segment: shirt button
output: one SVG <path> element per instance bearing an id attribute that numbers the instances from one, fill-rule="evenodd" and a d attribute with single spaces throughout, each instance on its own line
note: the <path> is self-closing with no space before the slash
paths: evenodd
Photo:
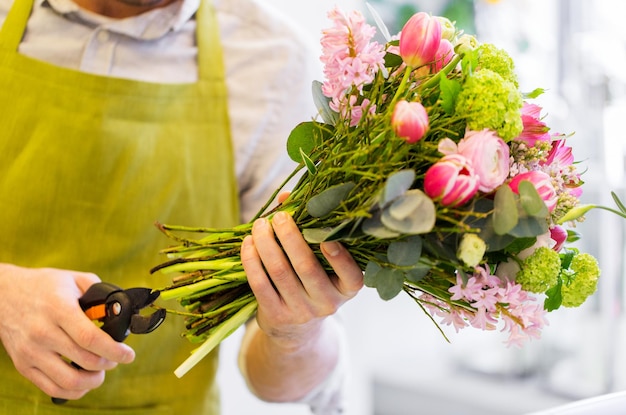
<path id="1" fill-rule="evenodd" d="M 98 41 L 103 43 L 108 41 L 110 37 L 109 32 L 105 30 L 101 30 L 97 35 L 97 39 Z"/>

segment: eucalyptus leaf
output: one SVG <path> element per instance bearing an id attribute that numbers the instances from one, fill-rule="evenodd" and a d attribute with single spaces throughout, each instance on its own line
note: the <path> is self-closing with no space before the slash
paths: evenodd
<path id="1" fill-rule="evenodd" d="M 307 211 L 311 216 L 320 218 L 330 213 L 335 209 L 340 206 L 341 202 L 344 201 L 348 194 L 354 189 L 355 185 L 353 182 L 348 182 L 329 187 L 320 193 L 311 198 L 306 205 Z"/>
<path id="2" fill-rule="evenodd" d="M 380 298 L 386 301 L 395 297 L 402 291 L 404 284 L 404 274 L 401 270 L 383 267 L 376 274 L 376 288 Z"/>
<path id="3" fill-rule="evenodd" d="M 377 279 L 377 274 L 382 268 L 380 265 L 373 261 L 369 261 L 365 268 L 364 275 L 364 285 L 372 288 L 376 287 Z"/>
<path id="4" fill-rule="evenodd" d="M 308 155 L 312 154 L 313 150 L 322 143 L 325 131 L 318 123 L 312 121 L 308 122 L 303 122 L 297 125 L 290 133 L 287 140 L 287 153 L 292 160 L 298 163 L 302 161 L 302 152 Z"/>
<path id="5" fill-rule="evenodd" d="M 383 196 L 380 202 L 380 206 L 383 207 L 404 194 L 410 189 L 415 179 L 415 172 L 410 169 L 406 169 L 395 172 L 388 177 L 383 190 Z"/>
<path id="6" fill-rule="evenodd" d="M 421 257 L 423 242 L 421 237 L 417 235 L 412 236 L 398 241 L 394 241 L 389 244 L 387 251 L 387 256 L 390 263 L 402 267 L 411 266 L 417 264 Z"/>
<path id="7" fill-rule="evenodd" d="M 513 229 L 509 231 L 509 234 L 517 238 L 522 238 L 535 237 L 543 234 L 548 232 L 549 228 L 547 222 L 545 218 L 538 218 L 533 216 L 529 216 L 520 218 L 517 224 Z"/>
<path id="8" fill-rule="evenodd" d="M 400 233 L 392 230 L 386 227 L 382 222 L 381 218 L 382 214 L 382 210 L 376 210 L 371 217 L 365 219 L 362 224 L 361 229 L 365 234 L 375 237 L 379 239 L 389 239 L 397 237 L 401 235 Z"/>
<path id="9" fill-rule="evenodd" d="M 332 234 L 333 230 L 332 228 L 307 228 L 302 230 L 303 238 L 309 243 L 313 244 L 317 244 L 323 242 L 327 240 L 328 236 Z"/>
<path id="10" fill-rule="evenodd" d="M 548 208 L 535 187 L 530 181 L 524 180 L 519 183 L 518 188 L 521 206 L 528 215 L 532 216 L 545 218 L 548 216 L 549 212 Z"/>
<path id="11" fill-rule="evenodd" d="M 495 194 L 494 200 L 493 227 L 494 230 L 497 235 L 505 235 L 516 226 L 519 217 L 517 204 L 515 195 L 508 185 L 504 185 L 499 187 Z"/>
<path id="12" fill-rule="evenodd" d="M 434 227 L 436 220 L 436 211 L 434 203 L 425 193 L 418 189 L 413 189 L 398 198 L 389 206 L 383 210 L 381 220 L 384 225 L 394 231 L 409 234 L 420 234 L 430 232 Z"/>
<path id="13" fill-rule="evenodd" d="M 431 265 L 424 263 L 420 261 L 416 265 L 412 267 L 408 270 L 405 270 L 405 279 L 410 282 L 415 283 L 419 282 L 427 276 L 431 269 Z"/>
<path id="14" fill-rule="evenodd" d="M 313 101 L 324 123 L 334 126 L 339 118 L 338 113 L 330 108 L 329 104 L 331 99 L 325 96 L 322 91 L 322 84 L 320 81 L 314 80 L 312 84 Z"/>

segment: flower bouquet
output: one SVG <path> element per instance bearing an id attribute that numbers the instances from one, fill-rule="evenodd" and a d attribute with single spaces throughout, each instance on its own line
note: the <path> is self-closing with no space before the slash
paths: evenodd
<path id="1" fill-rule="evenodd" d="M 511 57 L 504 51 L 458 31 L 450 20 L 420 12 L 409 19 L 398 36 L 391 36 L 373 9 L 373 15 L 386 42 L 373 41 L 376 31 L 357 10 L 345 13 L 336 8 L 328 14 L 333 26 L 323 31 L 322 42 L 325 81 L 313 84 L 313 95 L 320 118 L 297 125 L 288 138 L 287 152 L 300 165 L 284 182 L 299 178 L 286 200 L 271 208 L 280 187 L 256 216 L 271 218 L 278 210 L 291 214 L 323 265 L 332 273 L 318 247 L 321 241 L 340 240 L 363 269 L 365 286 L 376 288 L 381 298 L 388 301 L 403 291 L 437 324 L 451 325 L 457 330 L 470 326 L 486 330 L 499 328 L 509 333 L 508 343 L 517 345 L 529 338 L 539 338 L 548 311 L 580 305 L 595 291 L 600 270 L 594 257 L 563 245 L 578 238 L 572 228 L 592 206 L 578 206 L 582 182 L 565 134 L 552 133 L 541 117 L 542 108 L 530 101 L 543 91 L 520 92 Z M 239 253 L 242 241 L 251 231 L 253 221 L 228 229 L 191 228 L 158 223 L 159 228 L 177 243 L 163 251 L 169 259 L 152 270 L 175 274 L 171 285 L 161 290 L 162 299 L 177 299 L 186 311 L 171 311 L 185 316 L 187 324 L 184 335 L 191 341 L 204 343 L 175 371 L 180 377 L 255 313 L 257 304 L 246 279 Z M 616 196 L 620 216 L 626 211 Z"/>

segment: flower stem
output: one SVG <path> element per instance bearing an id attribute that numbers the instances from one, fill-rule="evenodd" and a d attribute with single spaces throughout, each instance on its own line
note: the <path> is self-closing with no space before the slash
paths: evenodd
<path id="1" fill-rule="evenodd" d="M 242 308 L 230 318 L 219 325 L 213 334 L 209 336 L 203 344 L 192 352 L 191 356 L 184 361 L 175 371 L 175 375 L 179 378 L 183 376 L 198 363 L 225 339 L 254 315 L 258 303 L 254 300 Z"/>

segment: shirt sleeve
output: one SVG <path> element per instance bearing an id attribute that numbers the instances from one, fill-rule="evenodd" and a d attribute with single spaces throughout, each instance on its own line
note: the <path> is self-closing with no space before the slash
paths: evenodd
<path id="1" fill-rule="evenodd" d="M 314 105 L 311 89 L 313 80 L 321 78 L 321 65 L 314 38 L 300 31 L 285 17 L 265 6 L 257 4 L 247 9 L 245 14 L 231 8 L 230 2 L 220 1 L 220 22 L 224 45 L 230 118 L 241 206 L 241 215 L 243 222 L 251 219 L 296 167 L 296 163 L 287 156 L 286 141 L 292 129 L 302 122 L 314 119 L 317 112 Z"/>
<path id="2" fill-rule="evenodd" d="M 347 338 L 342 322 L 338 314 L 328 317 L 332 323 L 337 325 L 337 330 L 339 345 L 339 350 L 337 363 L 326 379 L 302 398 L 292 403 L 300 403 L 308 406 L 313 415 L 339 415 L 345 413 L 346 409 L 346 394 L 348 382 L 348 370 L 349 364 Z M 253 391 L 246 368 L 245 361 L 251 342 L 255 332 L 260 329 L 253 318 L 247 325 L 241 344 L 238 360 L 239 368 L 245 381 L 249 389 Z"/>

